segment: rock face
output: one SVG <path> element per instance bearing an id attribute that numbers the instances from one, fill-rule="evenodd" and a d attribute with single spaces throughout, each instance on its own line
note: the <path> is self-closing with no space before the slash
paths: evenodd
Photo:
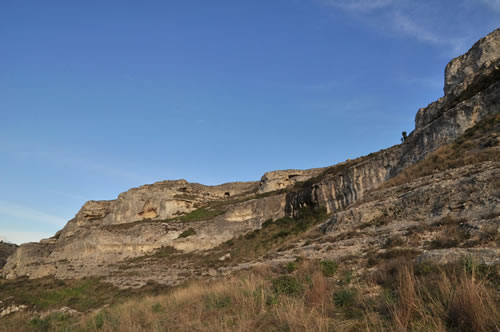
<path id="1" fill-rule="evenodd" d="M 125 193 L 120 194 L 117 200 L 109 201 L 88 201 L 68 224 L 52 238 L 36 243 L 24 244 L 11 256 L 4 270 L 4 275 L 8 278 L 27 276 L 34 278 L 52 275 L 61 278 L 67 278 L 96 275 L 105 275 L 109 270 L 110 263 L 148 254 L 162 247 L 169 246 L 181 251 L 189 251 L 209 249 L 234 237 L 260 227 L 263 222 L 269 219 L 278 219 L 284 216 L 285 194 L 255 199 L 258 182 L 230 183 L 218 186 L 206 186 L 188 183 L 184 180 L 160 182 L 132 189 Z M 184 237 L 183 232 L 192 229 L 189 236 Z"/>
<path id="2" fill-rule="evenodd" d="M 403 144 L 348 162 L 328 168 L 319 177 L 318 181 L 289 194 L 287 198 L 287 213 L 294 215 L 303 205 L 317 205 L 326 207 L 329 214 L 344 208 L 362 197 L 364 192 L 375 188 L 383 182 L 397 174 L 407 167 L 421 160 L 428 154 L 443 145 L 451 142 L 485 118 L 500 111 L 500 52 L 498 47 L 500 43 L 500 28 L 474 45 L 470 51 L 451 61 L 453 70 L 447 68 L 446 83 L 448 94 L 417 112 L 415 120 L 415 130 L 411 133 Z"/>
<path id="3" fill-rule="evenodd" d="M 325 170 L 316 181 L 306 182 L 299 188 L 287 194 L 287 202 L 286 211 L 288 215 L 296 216 L 304 206 L 317 206 L 326 208 L 328 214 L 342 209 L 354 202 L 363 197 L 364 193 L 369 190 L 374 188 L 390 177 L 401 156 L 401 146 L 395 146 L 395 147 L 375 153 L 370 156 L 360 158 L 342 163 Z"/>
<path id="4" fill-rule="evenodd" d="M 445 95 L 452 94 L 457 94 L 466 89 L 467 78 L 475 75 L 479 72 L 490 66 L 498 61 L 498 54 L 500 54 L 500 29 L 497 29 L 474 44 L 472 48 L 465 54 L 454 59 L 446 66 L 445 73 L 445 80 L 444 91 Z"/>
<path id="5" fill-rule="evenodd" d="M 268 172 L 263 175 L 259 184 L 259 188 L 258 192 L 262 194 L 287 188 L 299 182 L 303 182 L 308 180 L 322 173 L 326 168 L 315 168 L 317 169 L 301 170 L 283 170 Z"/>
<path id="6" fill-rule="evenodd" d="M 0 318 L 18 312 L 23 311 L 28 307 L 25 305 L 18 305 L 20 306 L 14 305 L 12 305 L 5 308 L 0 308 Z"/>
<path id="7" fill-rule="evenodd" d="M 0 242 L 0 270 L 5 264 L 7 259 L 18 247 L 17 245 L 1 241 Z"/>
<path id="8" fill-rule="evenodd" d="M 445 96 L 417 112 L 414 130 L 403 143 L 360 158 L 329 167 L 307 170 L 286 170 L 265 173 L 260 182 L 231 183 L 215 186 L 205 186 L 181 180 L 160 182 L 132 189 L 119 195 L 115 201 L 88 201 L 68 224 L 52 238 L 40 242 L 23 245 L 10 256 L 1 273 L 8 278 L 27 276 L 34 278 L 53 275 L 59 279 L 108 274 L 113 264 L 135 257 L 151 254 L 160 248 L 170 247 L 184 252 L 201 251 L 213 248 L 226 241 L 261 227 L 266 220 L 299 215 L 303 206 L 322 207 L 332 216 L 322 228 L 327 233 L 346 231 L 361 224 L 379 220 L 396 211 L 415 214 L 423 200 L 439 197 L 448 197 L 446 206 L 420 210 L 424 219 L 444 209 L 461 217 L 479 214 L 472 206 L 481 206 L 496 213 L 498 204 L 496 188 L 499 176 L 497 164 L 484 164 L 476 169 L 464 169 L 448 176 L 442 175 L 437 184 L 427 178 L 428 184 L 421 183 L 413 189 L 401 187 L 389 190 L 378 190 L 383 183 L 397 176 L 442 146 L 454 141 L 469 129 L 500 111 L 500 30 L 496 30 L 475 44 L 469 52 L 451 61 L 446 69 Z M 488 144 L 492 144 L 498 137 L 490 133 Z M 490 188 L 483 192 L 479 188 Z M 472 188 L 469 192 L 463 188 Z"/>
<path id="9" fill-rule="evenodd" d="M 476 165 L 472 165 L 420 178 L 409 185 L 371 191 L 360 203 L 336 213 L 323 226 L 323 231 L 328 233 L 333 232 L 349 231 L 358 227 L 368 227 L 375 224 L 390 221 L 401 226 L 410 221 L 419 222 L 441 218 L 446 216 L 465 220 L 476 225 L 493 225 L 500 229 L 500 201 L 497 195 L 500 176 L 500 171 L 498 163 L 490 161 Z M 500 156 L 500 146 L 495 146 L 496 154 Z"/>

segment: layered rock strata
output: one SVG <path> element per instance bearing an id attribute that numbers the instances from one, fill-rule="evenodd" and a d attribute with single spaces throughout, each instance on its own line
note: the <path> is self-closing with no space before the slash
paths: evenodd
<path id="1" fill-rule="evenodd" d="M 445 96 L 417 112 L 414 130 L 402 144 L 360 158 L 322 169 L 277 171 L 266 173 L 259 182 L 231 183 L 218 186 L 207 186 L 189 183 L 185 180 L 165 181 L 132 189 L 119 195 L 115 201 L 88 201 L 71 221 L 52 238 L 40 242 L 22 245 L 8 260 L 2 271 L 4 277 L 13 278 L 27 275 L 33 278 L 52 275 L 59 278 L 80 277 L 86 275 L 105 275 L 113 263 L 152 253 L 159 248 L 167 246 L 184 251 L 206 250 L 225 241 L 260 227 L 265 220 L 298 215 L 304 206 L 324 207 L 332 217 L 325 230 L 335 227 L 348 227 L 352 220 L 375 218 L 381 210 L 374 208 L 373 216 L 356 217 L 357 213 L 352 204 L 363 199 L 365 195 L 441 146 L 454 140 L 483 119 L 500 112 L 500 53 L 498 47 L 500 40 L 500 30 L 496 30 L 477 42 L 469 52 L 451 61 L 446 70 L 445 81 Z"/>

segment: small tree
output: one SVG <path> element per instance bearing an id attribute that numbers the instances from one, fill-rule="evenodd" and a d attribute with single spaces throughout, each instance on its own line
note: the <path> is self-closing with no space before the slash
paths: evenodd
<path id="1" fill-rule="evenodd" d="M 404 131 L 402 133 L 401 143 L 402 142 L 406 141 L 407 137 L 407 133 L 408 132 Z"/>

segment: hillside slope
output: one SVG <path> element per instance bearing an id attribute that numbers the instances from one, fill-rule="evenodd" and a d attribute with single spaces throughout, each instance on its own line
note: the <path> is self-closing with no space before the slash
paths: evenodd
<path id="1" fill-rule="evenodd" d="M 393 238 L 404 237 L 402 241 L 412 247 L 414 256 L 443 260 L 468 252 L 475 252 L 486 264 L 498 262 L 498 200 L 498 114 L 500 110 L 500 28 L 476 43 L 466 54 L 451 61 L 446 70 L 445 81 L 445 96 L 417 112 L 415 129 L 402 144 L 330 167 L 307 170 L 290 170 L 265 173 L 260 182 L 232 183 L 215 186 L 192 184 L 184 180 L 160 182 L 129 190 L 111 201 L 88 201 L 64 228 L 53 237 L 37 243 L 24 244 L 11 255 L 2 270 L 2 275 L 9 280 L 22 277 L 37 278 L 50 276 L 61 279 L 100 276 L 120 287 L 139 287 L 150 281 L 173 285 L 195 277 L 221 275 L 262 262 L 287 261 L 299 255 L 307 257 L 332 257 L 354 255 L 366 259 Z M 470 239 L 461 238 L 460 233 L 449 245 L 434 243 L 441 232 L 445 233 L 442 218 L 448 218 L 445 224 L 460 227 L 470 235 Z M 492 238 L 484 239 L 483 233 L 491 234 Z M 471 156 L 456 164 L 465 155 Z M 256 239 L 266 244 L 257 245 Z"/>

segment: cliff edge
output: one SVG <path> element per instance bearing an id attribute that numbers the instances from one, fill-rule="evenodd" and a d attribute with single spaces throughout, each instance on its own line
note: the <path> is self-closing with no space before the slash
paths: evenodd
<path id="1" fill-rule="evenodd" d="M 479 41 L 465 54 L 452 60 L 445 69 L 444 97 L 417 111 L 414 129 L 402 144 L 333 166 L 308 170 L 285 170 L 266 173 L 259 182 L 229 183 L 217 186 L 206 186 L 181 180 L 160 182 L 132 189 L 119 195 L 115 201 L 88 201 L 68 224 L 52 238 L 20 246 L 8 259 L 2 270 L 3 276 L 10 279 L 26 276 L 33 278 L 52 276 L 59 278 L 80 278 L 86 276 L 108 276 L 110 281 L 122 286 L 133 277 L 116 272 L 130 265 L 134 258 L 151 257 L 167 247 L 178 253 L 208 255 L 208 251 L 284 218 L 299 218 L 306 208 L 325 211 L 328 217 L 321 226 L 323 236 L 345 232 L 367 223 L 371 225 L 383 219 L 399 220 L 410 211 L 422 219 L 433 220 L 447 213 L 483 220 L 492 227 L 498 227 L 498 187 L 494 179 L 498 179 L 498 161 L 494 157 L 498 151 L 498 129 L 496 117 L 500 110 L 500 28 Z M 488 154 L 477 163 L 464 163 L 461 168 L 451 172 L 455 181 L 436 171 L 430 185 L 426 182 L 410 182 L 390 187 L 383 187 L 406 174 L 445 147 L 465 137 L 473 128 L 481 128 L 477 144 L 485 144 Z M 146 276 L 162 283 L 177 283 L 182 281 L 179 271 L 191 265 L 186 260 L 186 265 L 173 264 L 159 277 L 152 266 Z M 367 248 L 396 229 L 382 227 L 350 250 L 355 251 L 363 247 Z M 300 253 L 308 255 L 307 244 L 281 251 L 281 259 Z M 459 196 L 466 192 L 475 199 L 466 207 L 466 197 Z M 145 282 L 144 270 L 137 270 L 136 278 Z M 410 225 L 400 222 L 396 232 Z M 443 207 L 434 207 L 439 199 Z M 491 218 L 478 218 L 489 213 Z M 326 249 L 325 256 L 334 254 Z M 472 153 L 469 147 L 462 150 Z M 220 273 L 227 271 L 221 266 Z M 384 235 L 375 235 L 384 230 Z"/>

